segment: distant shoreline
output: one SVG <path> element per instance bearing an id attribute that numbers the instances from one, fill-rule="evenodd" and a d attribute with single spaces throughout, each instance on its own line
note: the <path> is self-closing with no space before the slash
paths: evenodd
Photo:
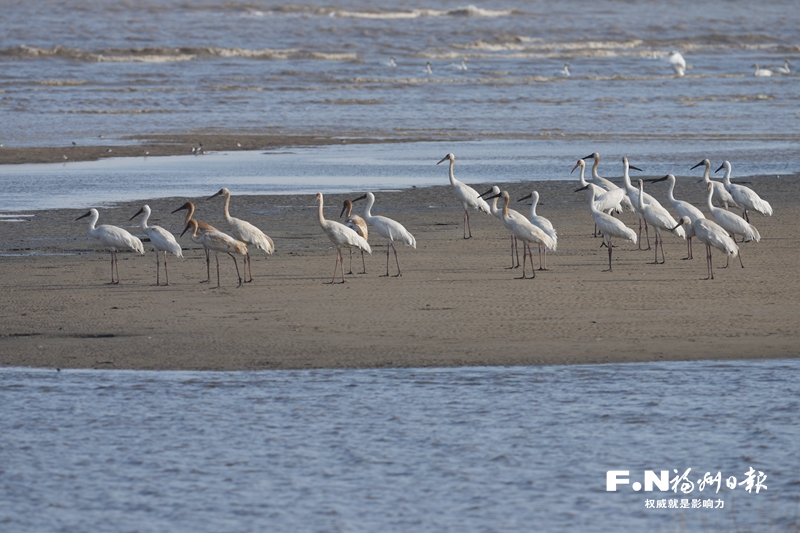
<path id="1" fill-rule="evenodd" d="M 147 135 L 131 137 L 119 140 L 129 142 L 134 140 L 136 144 L 121 144 L 74 145 L 42 147 L 0 147 L 0 165 L 22 164 L 58 163 L 66 161 L 93 161 L 110 157 L 150 157 L 184 155 L 190 155 L 202 145 L 202 151 L 233 151 L 272 150 L 277 148 L 350 144 L 384 144 L 432 141 L 428 138 L 399 138 L 339 137 L 308 135 L 294 135 L 218 134 L 205 133 L 174 135 L 169 134 Z"/>

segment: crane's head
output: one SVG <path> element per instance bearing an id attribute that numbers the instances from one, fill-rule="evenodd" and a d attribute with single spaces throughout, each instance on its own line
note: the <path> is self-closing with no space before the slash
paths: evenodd
<path id="1" fill-rule="evenodd" d="M 346 212 L 348 216 L 349 216 L 353 206 L 353 202 L 348 199 L 345 199 L 343 203 L 343 208 L 340 214 L 340 218 L 345 215 Z"/>
<path id="2" fill-rule="evenodd" d="M 596 152 L 593 153 L 581 159 L 594 159 L 597 161 L 601 160 L 600 159 L 600 154 Z"/>
<path id="3" fill-rule="evenodd" d="M 529 199 L 533 197 L 535 191 L 517 200 L 517 202 L 521 202 L 525 200 Z M 538 193 L 536 193 L 537 199 L 538 197 Z"/>
<path id="4" fill-rule="evenodd" d="M 692 170 L 702 165 L 704 165 L 710 169 L 711 164 L 709 160 L 707 159 L 705 159 L 695 165 L 691 168 Z"/>
<path id="5" fill-rule="evenodd" d="M 194 206 L 192 202 L 186 202 L 185 204 L 171 212 L 172 214 L 176 213 L 181 210 L 188 210 L 192 211 L 194 210 Z"/>
<path id="6" fill-rule="evenodd" d="M 638 171 L 642 171 L 642 169 L 632 165 L 630 165 L 627 157 L 623 157 L 622 160 L 624 166 L 630 169 L 636 170 Z"/>
<path id="7" fill-rule="evenodd" d="M 230 196 L 230 191 L 226 188 L 222 188 L 216 193 L 207 199 L 208 200 L 220 195 Z"/>
<path id="8" fill-rule="evenodd" d="M 498 186 L 494 186 L 479 196 L 482 198 L 491 193 L 491 194 L 498 195 L 500 194 L 500 190 Z M 494 197 L 495 196 L 491 197 L 494 198 Z"/>
<path id="9" fill-rule="evenodd" d="M 449 153 L 437 163 L 437 165 L 446 160 L 451 160 L 449 161 L 453 162 L 455 161 L 455 157 L 453 153 Z"/>
<path id="10" fill-rule="evenodd" d="M 93 208 L 92 208 L 85 214 L 75 219 L 76 221 L 93 215 L 93 214 L 97 213 L 97 210 Z"/>
<path id="11" fill-rule="evenodd" d="M 579 167 L 585 168 L 585 163 L 584 159 L 579 159 L 576 164 L 571 171 L 571 174 L 576 169 Z"/>
<path id="12" fill-rule="evenodd" d="M 132 220 L 141 214 L 144 213 L 145 209 L 145 207 L 147 207 L 148 213 L 149 211 L 149 206 L 145 206 L 139 210 L 136 214 L 132 216 L 129 220 Z"/>
<path id="13" fill-rule="evenodd" d="M 691 225 L 691 219 L 687 216 L 683 216 L 678 222 L 676 226 L 670 229 L 669 231 L 673 231 L 682 225 Z"/>
<path id="14" fill-rule="evenodd" d="M 193 219 L 191 219 L 187 224 L 180 236 L 182 237 L 191 227 L 192 229 L 192 235 L 196 232 L 198 225 L 197 221 Z"/>
<path id="15" fill-rule="evenodd" d="M 353 203 L 354 203 L 361 200 L 366 199 L 368 198 L 368 194 L 372 194 L 371 193 L 367 193 L 355 199 L 354 198 Z"/>
<path id="16" fill-rule="evenodd" d="M 724 168 L 728 171 L 730 170 L 731 166 L 729 162 L 730 161 L 725 160 L 720 166 L 715 172 L 715 173 L 718 172 Z"/>
<path id="17" fill-rule="evenodd" d="M 660 178 L 644 180 L 650 183 L 654 183 L 663 181 L 667 180 L 671 177 L 674 182 L 675 178 L 673 174 L 669 174 L 665 176 Z"/>

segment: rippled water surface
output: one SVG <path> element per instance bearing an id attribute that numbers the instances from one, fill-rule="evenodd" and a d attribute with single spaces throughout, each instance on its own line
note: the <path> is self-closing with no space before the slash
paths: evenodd
<path id="1" fill-rule="evenodd" d="M 6 531 L 457 531 L 797 531 L 800 503 L 798 400 L 800 363 L 796 360 L 732 362 L 690 362 L 558 367 L 236 372 L 160 372 L 0 369 L 0 528 Z M 688 470 L 696 486 L 688 495 L 670 492 L 636 492 L 624 484 L 617 493 L 605 491 L 606 470 L 629 470 L 632 483 L 646 470 Z M 743 481 L 750 467 L 767 475 L 759 494 L 738 488 L 700 491 L 695 483 L 706 471 Z M 648 509 L 644 500 L 679 500 L 724 501 L 724 508 Z"/>
<path id="2" fill-rule="evenodd" d="M 470 5 L 457 0 L 433 3 L 357 0 L 339 3 L 196 0 L 139 1 L 91 0 L 77 3 L 45 0 L 6 4 L 0 22 L 0 107 L 3 120 L 2 142 L 9 146 L 105 142 L 131 135 L 219 131 L 427 137 L 475 136 L 552 137 L 605 139 L 700 140 L 707 138 L 798 141 L 800 85 L 795 74 L 756 78 L 754 64 L 775 69 L 789 60 L 800 69 L 800 13 L 793 2 L 710 1 L 634 2 L 615 0 L 546 2 L 516 0 Z M 667 59 L 673 50 L 682 52 L 688 65 L 685 77 L 676 77 Z M 568 61 L 571 77 L 560 74 Z"/>

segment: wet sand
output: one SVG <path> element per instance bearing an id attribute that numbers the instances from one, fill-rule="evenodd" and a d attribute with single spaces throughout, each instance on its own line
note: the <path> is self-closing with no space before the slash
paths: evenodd
<path id="1" fill-rule="evenodd" d="M 397 245 L 403 276 L 385 278 L 386 246 L 375 232 L 370 238 L 374 253 L 367 257 L 367 275 L 349 275 L 345 284 L 330 284 L 336 251 L 318 225 L 313 196 L 233 196 L 231 213 L 256 225 L 272 237 L 278 250 L 271 257 L 253 249 L 253 283 L 238 288 L 232 259 L 220 256 L 221 288 L 199 282 L 207 273 L 202 249 L 184 236 L 184 259 L 169 258 L 171 287 L 155 287 L 155 255 L 146 242 L 146 256 L 120 252 L 121 285 L 110 285 L 109 253 L 87 234 L 86 220 L 74 221 L 84 210 L 40 212 L 26 222 L 2 222 L 0 365 L 75 368 L 222 370 L 561 364 L 669 360 L 795 357 L 800 351 L 800 278 L 797 274 L 800 179 L 796 176 L 750 178 L 748 184 L 774 205 L 774 217 L 752 216 L 763 241 L 741 245 L 745 269 L 735 260 L 727 270 L 720 252 L 714 251 L 715 280 L 706 282 L 705 246 L 695 242 L 694 259 L 687 262 L 685 241 L 665 235 L 666 265 L 653 265 L 653 251 L 635 251 L 624 242 L 615 250 L 613 272 L 606 272 L 607 252 L 592 235 L 593 223 L 584 193 L 574 194 L 575 182 L 508 183 L 514 201 L 536 188 L 543 198 L 537 213 L 551 219 L 559 233 L 558 251 L 548 255 L 549 272 L 538 272 L 535 279 L 520 280 L 521 269 L 510 270 L 509 234 L 492 215 L 471 213 L 473 240 L 462 239 L 462 210 L 448 185 L 395 192 L 378 192 L 373 213 L 395 218 L 416 236 L 417 250 Z M 181 214 L 170 215 L 186 198 L 151 200 L 151 222 L 178 234 L 184 228 Z M 100 222 L 122 226 L 143 237 L 143 232 L 127 220 L 142 206 L 138 203 L 102 210 Z M 197 218 L 225 229 L 220 198 L 207 202 L 197 198 Z M 696 177 L 679 178 L 677 195 L 703 207 L 703 187 Z M 337 220 L 344 196 L 326 196 L 325 217 Z M 666 204 L 666 184 L 652 184 L 646 189 Z M 621 219 L 636 229 L 636 216 L 626 212 Z M 353 257 L 353 271 L 360 272 L 360 257 Z M 529 205 L 511 204 L 526 213 Z"/>

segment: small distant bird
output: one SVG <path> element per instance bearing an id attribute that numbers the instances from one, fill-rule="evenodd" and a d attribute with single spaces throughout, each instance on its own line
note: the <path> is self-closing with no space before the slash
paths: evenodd
<path id="1" fill-rule="evenodd" d="M 106 151 L 107 153 L 111 153 L 112 151 L 111 147 L 110 149 L 109 147 Z"/>
<path id="2" fill-rule="evenodd" d="M 784 64 L 782 67 L 778 67 L 774 69 L 775 72 L 779 74 L 789 74 L 791 73 L 789 65 L 790 65 L 790 61 L 789 60 L 785 60 Z"/>
<path id="3" fill-rule="evenodd" d="M 111 284 L 119 284 L 120 280 L 119 276 L 118 265 L 116 250 L 126 248 L 130 249 L 142 255 L 145 253 L 142 241 L 137 238 L 124 229 L 110 225 L 105 225 L 95 226 L 99 218 L 99 214 L 96 209 L 92 208 L 85 214 L 77 218 L 76 221 L 90 216 L 89 229 L 89 235 L 100 240 L 102 244 L 110 249 L 111 257 Z M 117 274 L 116 281 L 114 281 L 114 271 L 116 265 Z"/>
<path id="4" fill-rule="evenodd" d="M 677 51 L 672 51 L 668 59 L 673 69 L 677 76 L 684 76 L 686 68 L 686 64 L 685 60 L 681 54 Z"/>
<path id="5" fill-rule="evenodd" d="M 74 141 L 72 141 L 72 145 L 75 146 L 78 144 Z"/>
<path id="6" fill-rule="evenodd" d="M 569 62 L 565 63 L 563 68 L 560 72 L 560 74 L 567 77 L 571 76 L 571 74 L 569 68 Z"/>
<path id="7" fill-rule="evenodd" d="M 241 143 L 237 142 L 237 147 L 241 147 L 242 146 Z"/>
<path id="8" fill-rule="evenodd" d="M 63 155 L 63 159 L 66 160 L 69 158 L 65 155 Z"/>
<path id="9" fill-rule="evenodd" d="M 429 74 L 433 74 L 432 70 L 432 66 L 430 61 L 428 61 L 426 65 L 426 73 Z"/>
<path id="10" fill-rule="evenodd" d="M 772 70 L 759 68 L 758 64 L 756 63 L 752 65 L 755 69 L 754 74 L 755 77 L 771 77 L 773 74 Z"/>
<path id="11" fill-rule="evenodd" d="M 395 58 L 396 57 L 392 56 L 389 61 L 383 63 L 387 66 L 393 68 L 397 66 L 396 61 L 395 63 Z"/>

